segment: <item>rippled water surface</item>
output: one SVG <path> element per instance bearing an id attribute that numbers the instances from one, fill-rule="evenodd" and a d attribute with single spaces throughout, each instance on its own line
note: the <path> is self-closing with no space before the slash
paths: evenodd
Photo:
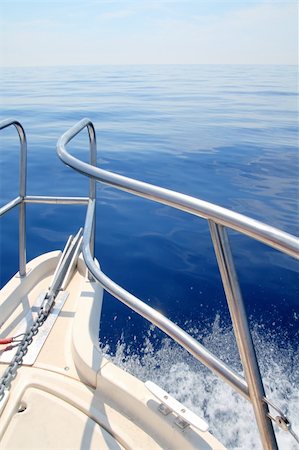
<path id="1" fill-rule="evenodd" d="M 28 144 L 28 193 L 50 195 L 85 195 L 88 188 L 87 180 L 61 164 L 55 154 L 56 140 L 68 128 L 83 117 L 89 117 L 95 124 L 98 141 L 98 164 L 106 169 L 198 197 L 271 224 L 293 234 L 298 234 L 298 190 L 297 72 L 295 67 L 213 66 L 106 66 L 108 67 L 4 69 L 1 75 L 1 118 L 14 117 L 22 122 L 27 132 Z M 206 221 L 104 186 L 98 186 L 98 202 L 96 254 L 104 271 L 119 284 L 162 312 L 202 341 L 221 357 L 241 371 L 231 328 L 229 316 Z M 299 419 L 295 406 L 299 396 L 298 363 L 298 262 L 237 233 L 229 233 L 246 306 L 266 381 L 266 387 L 298 423 Z M 205 374 L 206 383 L 200 375 L 203 369 L 195 365 L 185 353 L 174 347 L 157 331 L 106 294 L 100 334 L 102 344 L 120 364 L 143 378 L 154 379 L 196 410 L 203 411 L 216 435 L 223 439 L 229 448 L 249 448 L 241 437 L 250 433 L 247 428 L 250 415 L 235 396 Z M 45 251 L 62 247 L 67 237 L 83 223 L 85 211 L 82 207 L 28 205 L 28 260 Z M 18 175 L 18 144 L 14 130 L 4 130 L 0 135 L 1 204 L 16 195 Z M 17 269 L 17 214 L 15 210 L 0 221 L 1 285 L 5 282 Z M 85 160 L 88 156 L 87 136 L 84 132 L 71 146 L 73 154 Z M 251 448 L 260 448 L 255 432 L 251 430 Z M 279 433 L 282 448 L 292 448 L 292 443 Z M 233 406 L 228 416 L 224 411 L 228 395 Z M 192 386 L 202 395 L 197 397 Z"/>

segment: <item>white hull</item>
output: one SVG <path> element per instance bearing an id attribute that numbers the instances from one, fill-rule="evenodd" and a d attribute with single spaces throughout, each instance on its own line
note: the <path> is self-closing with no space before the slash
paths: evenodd
<path id="1" fill-rule="evenodd" d="M 1 449 L 144 449 L 225 449 L 209 432 L 202 432 L 190 426 L 181 430 L 175 422 L 176 418 L 174 414 L 163 415 L 159 410 L 160 401 L 145 387 L 144 383 L 117 367 L 103 356 L 98 345 L 99 323 L 103 292 L 102 288 L 97 284 L 88 280 L 84 263 L 80 257 L 77 269 L 66 289 L 68 296 L 50 331 L 32 364 L 20 367 L 4 402 L 0 428 Z M 21 278 L 17 275 L 2 289 L 0 308 L 2 312 L 1 317 L 8 317 L 1 328 L 1 337 L 19 334 L 21 319 L 31 314 L 39 294 L 47 289 L 59 258 L 59 252 L 53 252 L 37 258 L 28 264 L 29 270 L 26 278 Z M 36 341 L 43 340 L 43 329 L 45 322 L 29 348 L 28 357 Z M 0 367 L 1 375 L 7 366 L 2 361 Z M 51 319 L 51 314 L 55 314 L 55 305 L 48 319 Z"/>

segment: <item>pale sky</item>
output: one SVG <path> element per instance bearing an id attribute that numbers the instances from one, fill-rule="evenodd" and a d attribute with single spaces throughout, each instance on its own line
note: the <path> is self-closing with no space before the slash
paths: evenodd
<path id="1" fill-rule="evenodd" d="M 0 66 L 88 65 L 93 64 L 248 64 L 297 64 L 298 54 L 298 4 L 296 0 L 279 2 L 275 0 L 260 1 L 189 0 L 30 0 L 0 0 Z"/>

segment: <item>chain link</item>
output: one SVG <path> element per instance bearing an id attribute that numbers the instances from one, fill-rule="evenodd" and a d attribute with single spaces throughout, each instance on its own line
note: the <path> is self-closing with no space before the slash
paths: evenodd
<path id="1" fill-rule="evenodd" d="M 83 229 L 81 228 L 75 237 L 71 236 L 68 240 L 63 251 L 56 270 L 54 274 L 51 286 L 44 297 L 36 319 L 28 331 L 24 335 L 12 360 L 0 379 L 0 402 L 4 399 L 5 391 L 9 389 L 13 380 L 16 376 L 18 368 L 22 363 L 24 357 L 28 350 L 28 346 L 32 343 L 34 336 L 38 333 L 39 329 L 47 318 L 55 302 L 55 299 L 62 285 L 68 278 L 75 266 L 81 250 Z"/>
<path id="2" fill-rule="evenodd" d="M 23 359 L 26 354 L 28 350 L 28 346 L 32 343 L 34 336 L 38 333 L 39 329 L 47 318 L 49 311 L 45 312 L 43 305 L 39 311 L 36 319 L 33 323 L 30 329 L 24 334 L 23 338 L 19 344 L 17 351 L 9 365 L 6 369 L 0 380 L 0 403 L 5 395 L 5 390 L 10 388 L 11 383 L 16 376 L 18 368 L 22 363 Z"/>

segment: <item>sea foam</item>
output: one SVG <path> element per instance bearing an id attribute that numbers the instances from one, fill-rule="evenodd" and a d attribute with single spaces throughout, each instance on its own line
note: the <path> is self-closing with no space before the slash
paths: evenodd
<path id="1" fill-rule="evenodd" d="M 150 380 L 156 383 L 189 408 L 208 421 L 212 433 L 229 449 L 239 450 L 262 449 L 258 432 L 251 405 L 223 381 L 217 377 L 183 349 L 169 339 L 164 337 L 157 347 L 155 327 L 151 326 L 144 337 L 143 346 L 138 351 L 134 348 L 134 344 L 127 344 L 122 337 L 118 342 L 114 356 L 109 354 L 109 346 L 103 346 L 104 352 L 120 367 L 144 381 Z M 282 409 L 291 422 L 294 430 L 298 435 L 299 427 L 299 354 L 287 343 L 287 339 L 278 340 L 276 336 L 267 334 L 262 326 L 254 326 L 252 334 L 255 344 L 266 393 L 269 399 Z M 242 370 L 233 332 L 231 328 L 221 326 L 218 314 L 209 331 L 203 331 L 187 324 L 192 335 L 196 337 L 210 350 L 240 373 Z M 298 450 L 298 445 L 290 433 L 282 431 L 274 425 L 279 448 L 285 450 Z"/>

